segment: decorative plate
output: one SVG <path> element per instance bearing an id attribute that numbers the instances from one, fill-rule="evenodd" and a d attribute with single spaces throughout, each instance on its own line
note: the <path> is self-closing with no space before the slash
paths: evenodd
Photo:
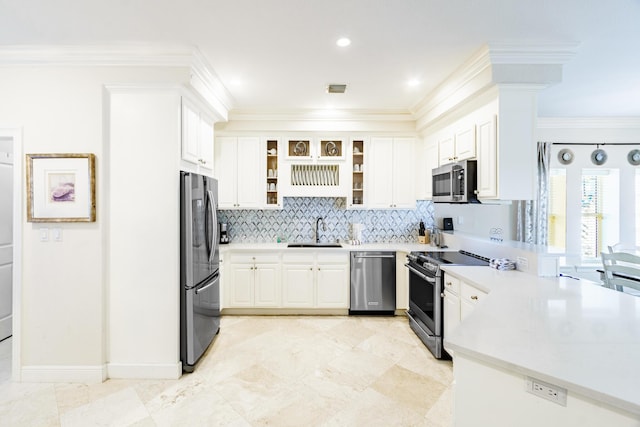
<path id="1" fill-rule="evenodd" d="M 339 151 L 337 146 L 336 146 L 335 142 L 331 141 L 328 141 L 325 148 L 325 152 L 327 156 L 334 156 L 338 155 Z"/>
<path id="2" fill-rule="evenodd" d="M 563 149 L 559 151 L 558 156 L 558 161 L 562 164 L 566 165 L 570 164 L 573 160 L 574 156 L 573 152 L 569 149 Z"/>
<path id="3" fill-rule="evenodd" d="M 293 152 L 297 156 L 303 156 L 307 155 L 307 142 L 305 141 L 299 141 L 295 144 Z"/>
<path id="4" fill-rule="evenodd" d="M 627 158 L 630 164 L 635 166 L 640 165 L 640 150 L 636 149 L 629 151 Z"/>
<path id="5" fill-rule="evenodd" d="M 593 164 L 598 165 L 603 165 L 607 160 L 607 153 L 602 149 L 597 149 L 592 152 L 591 156 L 591 160 Z"/>

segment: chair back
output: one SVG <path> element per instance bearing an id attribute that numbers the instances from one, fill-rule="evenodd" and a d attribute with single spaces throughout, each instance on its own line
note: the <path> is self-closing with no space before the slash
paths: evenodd
<path id="1" fill-rule="evenodd" d="M 621 252 L 625 252 L 630 253 L 637 255 L 640 255 L 640 246 L 629 245 L 622 243 L 616 243 L 616 244 L 608 246 L 609 253 Z"/>
<path id="2" fill-rule="evenodd" d="M 609 253 L 601 252 L 604 271 L 604 282 L 607 287 L 621 291 L 624 291 L 624 287 L 632 288 L 636 290 L 640 290 L 640 256 L 625 252 L 617 252 Z"/>

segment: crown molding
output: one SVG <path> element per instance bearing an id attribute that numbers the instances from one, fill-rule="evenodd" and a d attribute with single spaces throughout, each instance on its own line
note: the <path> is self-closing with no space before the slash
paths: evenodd
<path id="1" fill-rule="evenodd" d="M 192 46 L 175 44 L 157 45 L 135 44 L 137 45 L 95 45 L 79 46 L 75 45 L 57 46 L 35 46 L 31 45 L 17 46 L 5 46 L 0 49 L 0 67 L 19 66 L 62 66 L 79 67 L 83 66 L 126 67 L 183 67 L 191 69 L 191 86 L 205 98 L 225 120 L 228 112 L 233 106 L 233 98 L 223 84 L 200 50 Z"/>
<path id="2" fill-rule="evenodd" d="M 537 120 L 537 127 L 541 129 L 640 129 L 640 117 L 539 117 Z"/>
<path id="3" fill-rule="evenodd" d="M 488 43 L 488 54 L 492 64 L 564 64 L 568 63 L 576 56 L 579 45 L 577 42 L 546 42 L 542 42 L 528 43 L 526 44 L 514 42 L 492 42 Z"/>
<path id="4" fill-rule="evenodd" d="M 414 122 L 416 117 L 410 112 L 405 110 L 376 110 L 354 109 L 336 109 L 327 110 L 317 109 L 295 110 L 233 110 L 229 112 L 229 120 L 238 121 L 319 121 L 317 122 L 356 121 L 362 122 L 373 121 Z"/>
<path id="5" fill-rule="evenodd" d="M 492 42 L 483 46 L 421 101 L 414 105 L 410 110 L 416 117 L 418 130 L 423 130 L 479 94 L 485 92 L 492 87 L 503 87 L 539 90 L 561 81 L 561 66 L 575 56 L 578 46 L 576 42 L 540 42 L 536 43 Z"/>

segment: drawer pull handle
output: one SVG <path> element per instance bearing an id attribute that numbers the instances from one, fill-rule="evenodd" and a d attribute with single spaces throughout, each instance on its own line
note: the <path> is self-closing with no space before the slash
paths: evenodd
<path id="1" fill-rule="evenodd" d="M 472 300 L 478 300 L 478 296 L 474 295 L 470 297 Z"/>

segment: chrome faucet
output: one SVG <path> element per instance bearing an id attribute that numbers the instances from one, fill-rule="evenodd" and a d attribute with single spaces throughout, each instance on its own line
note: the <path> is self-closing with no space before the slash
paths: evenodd
<path id="1" fill-rule="evenodd" d="M 322 217 L 318 217 L 315 224 L 315 231 L 316 243 L 320 243 L 319 232 L 319 223 L 322 222 L 324 232 L 325 230 L 326 232 L 326 224 L 323 218 Z"/>

